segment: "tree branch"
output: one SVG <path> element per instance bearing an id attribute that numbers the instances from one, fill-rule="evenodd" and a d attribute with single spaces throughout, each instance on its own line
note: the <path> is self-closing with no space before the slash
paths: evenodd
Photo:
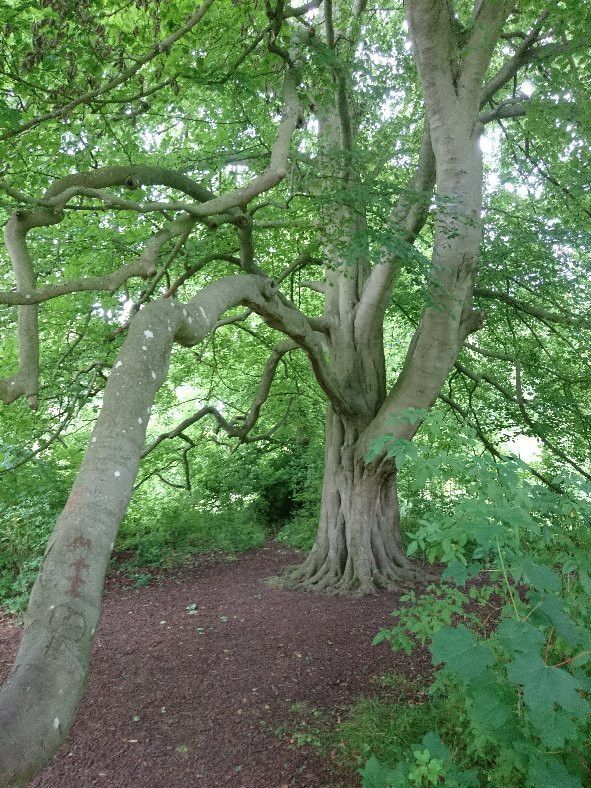
<path id="1" fill-rule="evenodd" d="M 469 413 L 450 397 L 441 393 L 438 398 L 445 403 L 467 423 L 473 426 L 479 439 L 487 451 L 494 457 L 502 461 L 507 460 L 507 455 L 503 455 L 485 434 L 480 425 L 478 419 L 470 419 Z M 527 463 L 523 463 L 527 466 L 530 473 L 551 489 L 559 494 L 564 494 L 564 490 L 550 479 Z"/>
<path id="2" fill-rule="evenodd" d="M 484 288 L 474 288 L 474 296 L 503 302 L 525 313 L 544 321 L 581 328 L 582 327 L 591 328 L 591 323 L 583 317 L 574 317 L 567 315 L 548 311 L 521 301 L 505 293 Z"/>
<path id="3" fill-rule="evenodd" d="M 100 87 L 80 95 L 75 99 L 52 111 L 35 117 L 15 128 L 0 134 L 0 141 L 12 138 L 51 119 L 63 117 L 73 109 L 82 104 L 88 104 L 95 98 L 106 93 L 119 85 L 127 83 L 146 64 L 163 53 L 169 51 L 174 44 L 199 23 L 215 0 L 204 0 L 203 3 L 187 21 L 185 25 L 158 43 L 150 50 L 138 59 L 129 67 Z"/>
<path id="4" fill-rule="evenodd" d="M 258 420 L 262 406 L 266 401 L 279 363 L 285 354 L 292 350 L 297 349 L 298 345 L 290 339 L 280 343 L 274 348 L 264 368 L 257 391 L 247 414 L 241 422 L 237 420 L 227 421 L 217 409 L 209 405 L 202 408 L 194 414 L 181 422 L 173 429 L 160 435 L 145 448 L 142 453 L 142 458 L 152 452 L 162 441 L 178 437 L 189 427 L 208 415 L 213 416 L 219 427 L 230 437 L 237 438 L 242 442 L 247 442 L 248 435 Z"/>
<path id="5" fill-rule="evenodd" d="M 300 106 L 297 94 L 295 69 L 289 67 L 283 81 L 284 106 L 268 168 L 246 186 L 219 197 L 181 173 L 162 168 L 141 165 L 128 167 L 114 166 L 71 175 L 56 181 L 44 195 L 43 202 L 52 207 L 38 207 L 26 213 L 17 210 L 5 228 L 6 243 L 17 278 L 17 289 L 24 298 L 25 305 L 19 307 L 19 370 L 10 378 L 0 381 L 0 399 L 7 405 L 25 393 L 33 409 L 37 404 L 39 361 L 37 314 L 34 297 L 35 284 L 32 266 L 26 245 L 26 235 L 32 228 L 59 223 L 63 215 L 63 206 L 73 194 L 117 185 L 135 189 L 141 184 L 164 185 L 181 190 L 198 200 L 201 204 L 192 206 L 179 206 L 179 210 L 188 210 L 194 219 L 221 214 L 247 204 L 252 199 L 280 182 L 286 173 L 290 142 L 299 121 Z M 152 274 L 155 269 L 150 254 L 164 242 L 161 236 L 154 239 L 142 264 L 149 267 Z M 138 270 L 134 267 L 131 274 L 125 269 L 122 280 L 107 281 L 107 285 L 118 286 Z M 19 303 L 15 294 L 4 294 L 4 303 Z M 102 286 L 106 281 L 102 279 L 91 284 Z M 74 292 L 66 285 L 64 290 L 56 293 Z M 118 200 L 101 194 L 103 199 Z"/>
<path id="6" fill-rule="evenodd" d="M 400 239 L 403 244 L 413 244 L 425 223 L 428 214 L 429 202 L 425 195 L 431 194 L 435 183 L 435 161 L 431 141 L 428 121 L 425 120 L 417 167 L 405 190 L 400 196 L 389 220 L 390 228 Z M 355 316 L 355 334 L 358 339 L 369 335 L 375 323 L 382 321 L 384 312 L 390 300 L 393 288 L 402 267 L 400 256 L 388 250 L 382 250 L 380 257 L 380 262 L 374 266 L 364 286 Z"/>
<path id="7" fill-rule="evenodd" d="M 492 121 L 507 118 L 522 117 L 527 114 L 527 106 L 529 99 L 525 97 L 519 97 L 506 100 L 492 109 L 479 115 L 479 120 L 484 126 Z"/>
<path id="8" fill-rule="evenodd" d="M 456 59 L 456 43 L 452 25 L 450 3 L 440 0 L 405 0 L 405 10 L 413 48 L 413 52 L 427 104 L 430 108 L 431 120 L 455 105 L 458 98 L 455 87 L 455 77 L 453 65 Z"/>
<path id="9" fill-rule="evenodd" d="M 532 57 L 532 48 L 539 38 L 545 22 L 550 12 L 547 8 L 538 18 L 534 25 L 514 54 L 484 86 L 480 95 L 480 106 L 482 107 L 494 96 L 496 92 L 511 80 L 525 64 L 531 61 Z"/>
<path id="10" fill-rule="evenodd" d="M 492 54 L 500 36 L 504 23 L 514 4 L 513 0 L 483 0 L 479 5 L 473 23 L 473 27 L 466 46 L 467 53 L 463 60 L 458 87 L 458 93 L 465 99 L 473 102 L 476 98 L 481 88 L 483 78 L 489 65 Z"/>

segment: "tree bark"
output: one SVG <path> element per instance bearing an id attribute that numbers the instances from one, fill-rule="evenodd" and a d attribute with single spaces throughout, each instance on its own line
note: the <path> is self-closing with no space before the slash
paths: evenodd
<path id="1" fill-rule="evenodd" d="M 206 287 L 186 305 L 170 299 L 153 302 L 140 311 L 132 321 L 127 338 L 112 369 L 104 394 L 102 407 L 81 468 L 64 509 L 55 526 L 26 612 L 23 636 L 12 671 L 0 690 L 0 785 L 4 788 L 24 787 L 47 764 L 66 737 L 85 687 L 91 648 L 99 618 L 104 579 L 118 529 L 130 499 L 143 450 L 146 430 L 155 396 L 166 377 L 173 343 L 194 347 L 212 330 L 221 314 L 234 305 L 245 304 L 281 323 L 285 333 L 294 332 L 304 345 L 308 339 L 302 317 L 282 304 L 271 282 L 264 277 L 239 275 L 223 278 Z"/>
<path id="2" fill-rule="evenodd" d="M 365 459 L 375 440 L 389 431 L 389 421 L 410 408 L 429 409 L 437 398 L 468 334 L 482 326 L 483 316 L 472 308 L 472 295 L 482 233 L 482 157 L 479 142 L 482 126 L 478 119 L 482 81 L 511 4 L 506 0 L 486 0 L 479 4 L 465 50 L 454 19 L 452 6 L 439 0 L 406 0 L 405 4 L 413 50 L 425 100 L 425 132 L 418 170 L 410 185 L 418 190 L 431 189 L 435 180 L 437 199 L 429 297 L 396 382 L 387 393 L 382 331 L 384 314 L 395 282 L 398 261 L 392 259 L 370 271 L 367 250 L 357 254 L 353 265 L 346 265 L 343 248 L 366 230 L 362 206 L 330 203 L 333 216 L 327 217 L 325 320 L 331 328 L 327 343 L 331 366 L 349 397 L 349 411 L 341 410 L 333 399 L 327 418 L 325 472 L 319 533 L 312 551 L 303 565 L 290 573 L 289 581 L 310 589 L 366 593 L 429 577 L 406 558 L 401 546 L 395 463 L 384 452 L 369 465 Z M 319 127 L 324 148 L 349 154 L 355 143 L 355 127 L 339 67 L 334 69 L 335 96 Z M 401 237 L 414 240 L 426 213 L 417 221 L 402 199 L 392 217 Z M 352 156 L 342 155 L 340 176 L 343 194 L 360 181 Z M 332 5 L 324 5 L 326 42 L 337 54 Z M 412 439 L 418 426 L 401 421 L 394 437 Z M 331 169 L 328 184 L 337 176 Z M 331 243 L 331 227 L 337 240 Z"/>
<path id="3" fill-rule="evenodd" d="M 401 542 L 399 508 L 396 481 L 397 472 L 394 463 L 388 460 L 378 464 L 365 462 L 357 450 L 356 429 L 351 425 L 346 423 L 329 407 L 326 424 L 325 467 L 319 526 L 315 544 L 304 563 L 286 575 L 286 585 L 313 591 L 328 591 L 334 593 L 354 593 L 361 595 L 375 593 L 376 589 L 393 589 L 405 584 L 433 580 L 434 576 L 406 558 Z"/>

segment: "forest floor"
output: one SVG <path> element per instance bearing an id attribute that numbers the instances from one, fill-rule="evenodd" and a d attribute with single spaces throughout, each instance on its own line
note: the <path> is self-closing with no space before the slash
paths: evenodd
<path id="1" fill-rule="evenodd" d="M 429 657 L 421 652 L 393 654 L 386 645 L 370 645 L 378 628 L 392 624 L 391 611 L 397 607 L 398 595 L 390 592 L 366 599 L 307 594 L 270 587 L 263 581 L 302 557 L 274 542 L 233 559 L 207 556 L 195 558 L 189 566 L 157 573 L 146 587 L 135 588 L 127 575 L 113 571 L 107 581 L 100 625 L 95 639 L 88 687 L 67 741 L 46 770 L 31 785 L 37 788 L 132 788 L 177 788 L 229 786 L 236 788 L 351 788 L 360 784 L 360 775 L 337 764 L 334 752 L 317 753 L 286 732 L 294 708 L 317 709 L 336 716 L 359 697 L 378 693 L 377 677 L 395 673 L 415 679 L 429 675 Z M 6 676 L 16 652 L 21 629 L 13 619 L 0 619 L 0 681 Z"/>

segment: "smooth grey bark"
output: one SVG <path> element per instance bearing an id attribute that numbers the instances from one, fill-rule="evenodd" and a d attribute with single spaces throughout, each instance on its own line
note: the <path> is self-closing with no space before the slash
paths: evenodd
<path id="1" fill-rule="evenodd" d="M 130 499 L 144 445 L 145 434 L 155 394 L 166 378 L 173 342 L 189 347 L 199 343 L 212 329 L 221 315 L 232 306 L 243 303 L 281 326 L 284 332 L 299 336 L 301 342 L 312 341 L 298 314 L 283 304 L 273 283 L 262 276 L 238 275 L 213 282 L 185 305 L 171 299 L 153 302 L 140 311 L 132 321 L 129 332 L 111 372 L 104 394 L 103 405 L 79 472 L 67 502 L 48 543 L 43 564 L 31 594 L 21 643 L 12 671 L 0 691 L 0 785 L 9 788 L 26 785 L 51 758 L 67 735 L 86 682 L 91 648 L 99 617 L 104 579 L 116 534 Z"/>
<path id="2" fill-rule="evenodd" d="M 326 424 L 325 447 L 325 468 L 318 536 L 310 553 L 302 565 L 289 572 L 286 577 L 286 584 L 311 590 L 338 593 L 372 594 L 377 588 L 392 589 L 411 582 L 423 582 L 435 578 L 406 557 L 400 543 L 400 516 L 396 484 L 397 471 L 394 462 L 368 463 L 356 453 L 355 426 L 346 423 L 329 407 Z"/>
<path id="3" fill-rule="evenodd" d="M 272 282 L 254 274 L 226 278 L 210 285 L 185 306 L 169 299 L 147 305 L 132 321 L 128 337 L 111 373 L 100 414 L 80 472 L 53 534 L 27 611 L 24 635 L 13 670 L 0 692 L 0 783 L 8 788 L 25 785 L 47 763 L 65 737 L 85 686 L 89 655 L 98 620 L 104 577 L 117 529 L 129 501 L 144 443 L 146 426 L 156 391 L 166 376 L 173 341 L 189 346 L 201 341 L 228 307 L 242 303 L 304 350 L 329 403 L 326 432 L 326 467 L 319 534 L 310 556 L 290 577 L 305 588 L 370 593 L 377 588 L 426 578 L 401 552 L 395 465 L 385 455 L 368 464 L 366 457 L 373 440 L 386 432 L 389 419 L 410 407 L 428 408 L 437 397 L 467 335 L 481 326 L 481 316 L 471 308 L 471 299 L 481 233 L 482 171 L 478 145 L 484 74 L 510 4 L 499 0 L 484 0 L 480 4 L 462 62 L 447 4 L 437 0 L 406 0 L 409 27 L 425 99 L 425 134 L 417 171 L 408 191 L 429 192 L 436 181 L 438 201 L 431 275 L 431 294 L 395 385 L 387 392 L 383 345 L 383 320 L 401 264 L 387 252 L 373 269 L 363 251 L 351 266 L 344 266 L 336 235 L 345 241 L 364 229 L 364 217 L 358 206 L 344 205 L 329 218 L 329 231 L 322 240 L 327 266 L 325 281 L 315 286 L 327 296 L 322 320 L 308 319 L 280 294 Z M 134 204 L 107 196 L 101 190 L 117 182 L 133 187 L 136 180 L 121 168 L 107 168 L 90 176 L 66 178 L 44 196 L 47 201 L 23 218 L 15 215 L 7 240 L 14 266 L 23 272 L 15 295 L 3 294 L 4 302 L 19 304 L 24 331 L 19 369 L 11 379 L 0 381 L 0 400 L 12 402 L 12 379 L 24 395 L 35 396 L 38 359 L 35 303 L 56 294 L 36 295 L 24 240 L 32 215 L 50 223 L 68 198 L 80 193 L 127 209 Z M 285 82 L 285 111 L 268 168 L 243 189 L 221 197 L 189 191 L 191 183 L 173 184 L 199 204 L 142 205 L 141 210 L 173 210 L 187 213 L 186 222 L 206 220 L 237 210 L 284 178 L 290 139 L 300 117 L 294 80 Z M 345 71 L 336 65 L 334 75 L 334 104 L 325 121 L 323 142 L 341 150 L 343 192 L 360 182 L 353 166 L 356 124 L 348 99 Z M 356 2 L 345 31 L 336 32 L 332 12 L 339 2 L 324 3 L 326 43 L 340 53 L 354 50 L 358 19 L 366 3 Z M 424 223 L 426 211 L 421 202 L 401 198 L 390 220 L 403 239 L 412 242 Z M 248 226 L 241 239 L 242 264 L 254 270 Z M 401 421 L 395 436 L 411 439 L 416 429 Z M 150 170 L 135 174 L 146 183 L 163 174 Z M 63 293 L 87 288 L 87 284 L 64 283 Z M 130 276 L 152 271 L 150 258 Z M 155 255 L 166 238 L 154 240 Z M 183 233 L 177 226 L 167 237 Z"/>
<path id="4" fill-rule="evenodd" d="M 401 547 L 395 465 L 385 452 L 370 464 L 366 459 L 374 440 L 389 431 L 388 422 L 409 408 L 429 409 L 438 396 L 467 336 L 482 326 L 483 316 L 472 308 L 472 294 L 482 232 L 482 158 L 478 141 L 483 127 L 479 119 L 483 80 L 511 3 L 485 0 L 477 6 L 471 32 L 458 31 L 451 4 L 433 0 L 407 0 L 405 5 L 413 51 L 423 91 L 426 115 L 423 142 L 416 174 L 409 184 L 410 200 L 404 195 L 392 213 L 392 225 L 403 239 L 412 243 L 427 216 L 411 193 L 430 191 L 435 185 L 437 205 L 428 301 L 396 382 L 387 393 L 382 333 L 384 317 L 402 262 L 388 254 L 371 271 L 363 251 L 345 265 L 340 249 L 364 228 L 361 206 L 341 205 L 327 221 L 325 320 L 330 327 L 327 342 L 331 366 L 348 395 L 348 410 L 331 401 L 327 418 L 325 475 L 319 531 L 313 550 L 302 566 L 291 572 L 288 581 L 312 589 L 366 593 L 398 583 L 429 578 L 406 558 Z M 343 78 L 343 63 L 334 69 L 334 97 L 332 108 L 325 109 L 320 126 L 324 150 L 340 150 L 342 193 L 362 180 L 354 167 L 355 125 Z M 326 44 L 335 51 L 339 2 L 324 5 Z M 411 440 L 418 426 L 401 419 L 394 435 Z M 342 244 L 331 243 L 331 236 L 338 235 Z M 342 42 L 337 56 L 346 59 Z"/>

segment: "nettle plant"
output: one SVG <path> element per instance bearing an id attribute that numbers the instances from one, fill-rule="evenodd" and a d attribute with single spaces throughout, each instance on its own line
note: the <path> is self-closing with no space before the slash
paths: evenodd
<path id="1" fill-rule="evenodd" d="M 433 511 L 419 519 L 407 552 L 423 551 L 429 560 L 447 562 L 441 585 L 430 585 L 421 597 L 412 592 L 401 598 L 408 606 L 396 612 L 397 626 L 379 631 L 373 643 L 389 642 L 393 650 L 411 651 L 428 643 L 436 673 L 429 693 L 444 693 L 464 710 L 464 732 L 452 751 L 444 742 L 447 731 L 432 732 L 419 741 L 407 760 L 392 768 L 370 758 L 362 772 L 364 788 L 407 785 L 479 786 L 484 784 L 568 788 L 591 784 L 591 609 L 591 539 L 588 532 L 591 495 L 589 485 L 571 477 L 554 478 L 551 483 L 564 490 L 561 496 L 532 480 L 525 465 L 513 457 L 495 462 L 489 455 L 478 456 L 475 433 L 467 426 L 458 431 L 455 448 L 435 449 L 442 422 L 436 414 L 426 417 L 427 445 L 410 447 L 393 440 L 388 450 L 399 459 L 414 451 L 414 478 L 407 481 L 410 489 L 436 479 L 455 479 L 448 489 L 452 501 L 448 511 Z M 412 412 L 405 418 L 424 418 L 427 414 Z"/>

